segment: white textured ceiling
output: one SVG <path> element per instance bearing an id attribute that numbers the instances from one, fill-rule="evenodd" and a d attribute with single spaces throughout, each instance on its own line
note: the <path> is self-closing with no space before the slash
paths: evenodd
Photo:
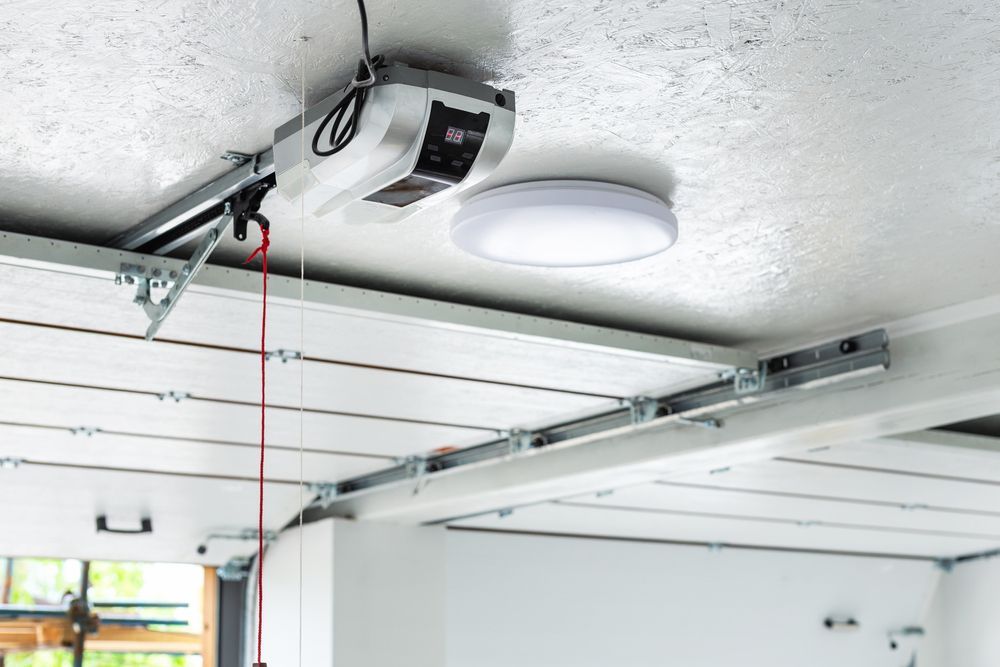
<path id="1" fill-rule="evenodd" d="M 994 0 L 784 1 L 470 0 L 459 2 L 369 0 L 373 48 L 414 64 L 452 71 L 517 91 L 519 119 L 513 152 L 487 185 L 537 178 L 599 178 L 637 186 L 673 200 L 681 226 L 681 241 L 668 254 L 613 268 L 547 270 L 497 265 L 462 255 L 447 240 L 447 205 L 395 226 L 350 226 L 308 221 L 308 264 L 315 277 L 724 343 L 767 347 L 993 294 L 1000 290 L 994 255 L 1000 239 L 1000 113 L 1000 9 Z M 0 111 L 0 225 L 5 229 L 101 243 L 228 168 L 217 156 L 226 149 L 252 151 L 267 148 L 273 128 L 298 112 L 300 35 L 309 34 L 307 65 L 308 99 L 314 102 L 345 80 L 358 51 L 354 2 L 138 2 L 12 0 L 0 5 Z M 287 273 L 297 269 L 298 220 L 273 201 L 275 263 Z M 216 260 L 236 261 L 248 248 L 223 245 Z"/>

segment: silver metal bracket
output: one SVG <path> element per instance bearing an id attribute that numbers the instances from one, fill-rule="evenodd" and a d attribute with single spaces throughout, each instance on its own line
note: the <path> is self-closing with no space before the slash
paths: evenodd
<path id="1" fill-rule="evenodd" d="M 101 431 L 100 427 L 84 426 L 80 426 L 78 427 L 74 427 L 69 429 L 73 435 L 80 435 L 88 437 L 91 437 Z"/>
<path id="2" fill-rule="evenodd" d="M 508 433 L 509 450 L 511 455 L 515 455 L 532 448 L 532 432 L 519 429 L 511 429 Z"/>
<path id="3" fill-rule="evenodd" d="M 199 555 L 205 554 L 208 550 L 208 546 L 210 542 L 218 540 L 258 541 L 260 533 L 254 528 L 245 528 L 236 532 L 226 533 L 213 533 L 207 536 L 203 542 L 197 546 L 197 551 Z M 266 530 L 263 533 L 263 541 L 268 545 L 278 539 L 278 531 Z"/>
<path id="4" fill-rule="evenodd" d="M 407 478 L 416 478 L 422 475 L 426 472 L 426 467 L 427 461 L 426 457 L 418 455 L 402 457 L 397 459 L 397 463 L 405 467 L 406 471 Z"/>
<path id="5" fill-rule="evenodd" d="M 395 459 L 396 465 L 402 467 L 405 472 L 406 479 L 415 481 L 412 493 L 415 496 L 419 494 L 423 487 L 427 479 L 426 475 L 429 471 L 427 457 L 422 455 L 411 455 L 404 457 L 399 457 Z"/>
<path id="6" fill-rule="evenodd" d="M 157 395 L 160 401 L 164 401 L 168 399 L 172 400 L 177 403 L 189 398 L 191 398 L 191 393 L 185 392 L 171 390 Z"/>
<path id="7" fill-rule="evenodd" d="M 317 496 L 311 505 L 318 505 L 325 509 L 334 501 L 337 495 L 337 483 L 309 483 L 305 485 L 308 492 Z"/>
<path id="8" fill-rule="evenodd" d="M 220 580 L 227 581 L 241 581 L 247 578 L 250 564 L 250 558 L 246 557 L 233 557 L 221 567 L 217 569 L 216 573 Z"/>
<path id="9" fill-rule="evenodd" d="M 628 408 L 632 425 L 638 425 L 652 420 L 656 418 L 659 407 L 659 403 L 656 399 L 646 396 L 638 396 L 625 399 L 622 399 L 622 403 Z"/>
<path id="10" fill-rule="evenodd" d="M 234 219 L 231 207 L 227 202 L 225 209 L 225 213 L 214 226 L 207 232 L 187 263 L 183 266 L 180 272 L 172 271 L 167 276 L 158 276 L 160 269 L 155 269 L 147 275 L 146 267 L 123 264 L 122 269 L 116 278 L 118 284 L 137 284 L 137 290 L 134 302 L 141 306 L 151 322 L 145 334 L 146 340 L 152 340 L 194 277 L 206 262 L 212 252 L 222 239 L 223 235 Z M 152 300 L 151 289 L 155 287 L 164 287 L 171 285 L 168 293 L 157 303 Z"/>
<path id="11" fill-rule="evenodd" d="M 761 392 L 764 389 L 767 376 L 767 363 L 761 363 L 757 369 L 745 368 L 737 368 L 733 374 L 734 392 L 738 395 L 752 394 Z"/>
<path id="12" fill-rule="evenodd" d="M 115 285 L 145 285 L 149 288 L 170 288 L 179 276 L 177 271 L 166 272 L 158 268 L 150 269 L 143 265 L 127 263 L 122 263 L 115 277 Z"/>
<path id="13" fill-rule="evenodd" d="M 302 353 L 298 351 L 281 349 L 277 349 L 277 350 L 265 352 L 265 360 L 270 360 L 274 358 L 279 359 L 282 363 L 286 363 L 290 360 L 302 360 Z"/>
<path id="14" fill-rule="evenodd" d="M 19 467 L 24 463 L 24 459 L 19 458 L 15 457 L 4 457 L 0 459 L 0 469 L 15 469 Z"/>
<path id="15" fill-rule="evenodd" d="M 221 159 L 226 160 L 238 166 L 242 166 L 255 159 L 255 155 L 242 153 L 234 151 L 225 151 L 220 157 Z"/>

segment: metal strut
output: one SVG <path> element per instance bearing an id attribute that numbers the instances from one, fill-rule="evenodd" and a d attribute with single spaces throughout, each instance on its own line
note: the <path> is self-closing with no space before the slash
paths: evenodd
<path id="1" fill-rule="evenodd" d="M 265 229 L 269 227 L 269 221 L 259 210 L 264 197 L 275 185 L 275 177 L 271 176 L 240 191 L 225 201 L 222 217 L 204 236 L 192 255 L 179 272 L 173 271 L 164 276 L 159 268 L 149 271 L 143 265 L 122 264 L 116 278 L 116 284 L 137 284 L 137 290 L 133 301 L 141 307 L 151 322 L 144 337 L 148 341 L 152 340 L 191 282 L 220 242 L 229 225 L 233 225 L 234 237 L 241 242 L 246 239 L 248 222 L 253 221 Z M 152 288 L 169 288 L 168 293 L 156 303 L 152 298 Z"/>
<path id="2" fill-rule="evenodd" d="M 760 360 L 757 368 L 734 369 L 708 385 L 662 396 L 638 396 L 623 400 L 617 405 L 590 415 L 552 424 L 533 431 L 514 429 L 488 441 L 462 449 L 435 454 L 421 459 L 424 479 L 429 482 L 434 475 L 452 469 L 506 458 L 571 440 L 624 428 L 635 428 L 658 419 L 671 419 L 678 423 L 710 429 L 725 428 L 725 423 L 717 413 L 745 404 L 768 399 L 779 392 L 795 388 L 817 386 L 888 369 L 890 361 L 888 335 L 880 329 L 785 354 Z M 413 476 L 408 461 L 399 461 L 395 466 L 338 482 L 325 492 L 323 501 L 307 511 L 307 522 L 331 515 L 330 505 L 346 495 L 405 481 Z"/>

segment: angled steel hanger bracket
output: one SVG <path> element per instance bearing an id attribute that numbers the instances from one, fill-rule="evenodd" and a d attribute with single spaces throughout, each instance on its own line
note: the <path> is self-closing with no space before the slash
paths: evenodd
<path id="1" fill-rule="evenodd" d="M 273 175 L 242 189 L 225 201 L 222 215 L 203 237 L 188 261 L 179 272 L 173 271 L 164 276 L 158 268 L 149 273 L 143 265 L 122 264 L 115 283 L 136 284 L 137 290 L 134 302 L 142 307 L 151 322 L 145 334 L 146 341 L 152 340 L 190 283 L 222 239 L 224 233 L 232 224 L 235 239 L 243 242 L 247 236 L 247 223 L 253 221 L 267 228 L 269 222 L 259 211 L 263 198 L 275 184 Z M 151 289 L 169 287 L 169 292 L 157 302 L 152 300 Z"/>

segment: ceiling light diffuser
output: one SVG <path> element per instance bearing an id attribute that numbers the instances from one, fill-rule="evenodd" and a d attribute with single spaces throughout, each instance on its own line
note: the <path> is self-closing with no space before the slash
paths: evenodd
<path id="1" fill-rule="evenodd" d="M 644 258 L 664 251 L 676 242 L 678 231 L 676 218 L 668 206 L 658 198 L 634 188 L 598 182 L 560 180 L 524 183 L 502 187 L 476 195 L 464 203 L 452 221 L 451 238 L 458 247 L 474 255 L 494 261 L 524 265 L 550 267 L 576 267 L 615 264 Z"/>

